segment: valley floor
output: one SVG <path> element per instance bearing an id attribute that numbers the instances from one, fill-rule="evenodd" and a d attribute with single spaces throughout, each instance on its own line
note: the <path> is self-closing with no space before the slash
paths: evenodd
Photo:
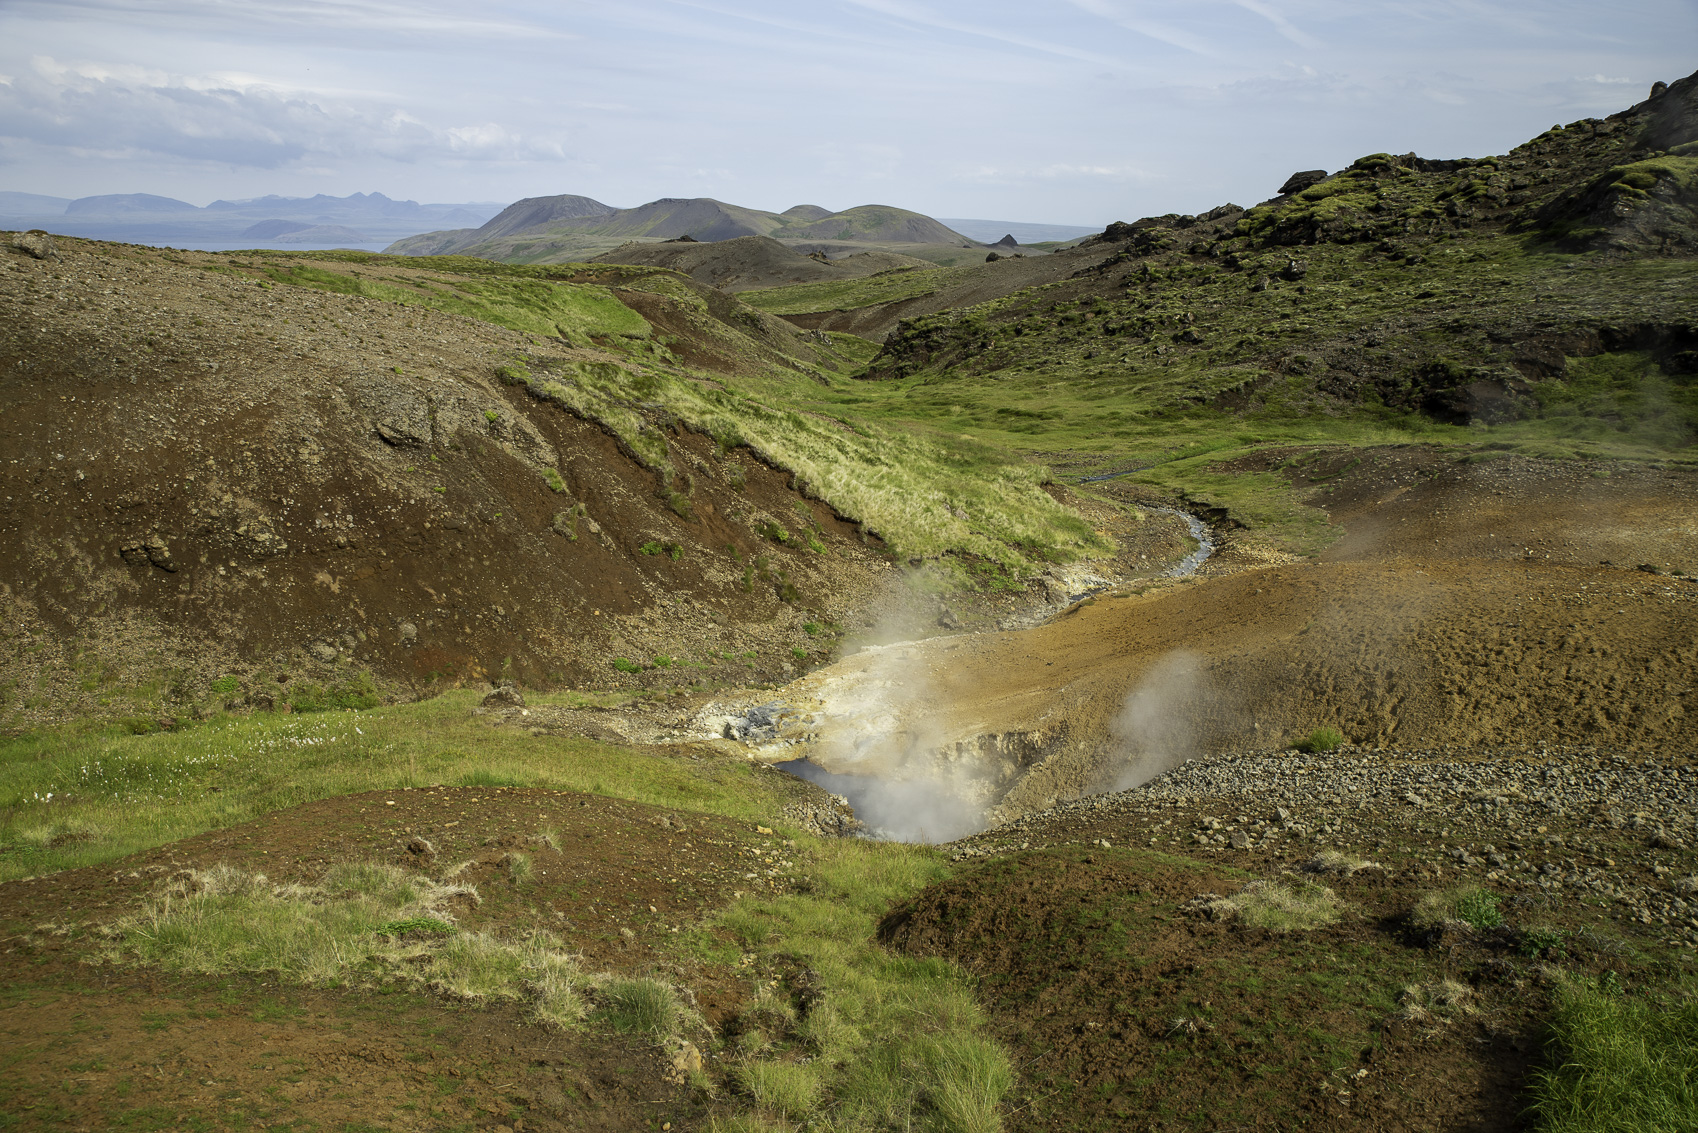
<path id="1" fill-rule="evenodd" d="M 1472 466 L 1426 450 L 1384 450 L 1281 466 L 1344 533 L 1317 562 L 1261 555 L 1253 531 L 1220 527 L 1228 545 L 1197 580 L 1133 584 L 1078 603 L 1037 628 L 942 637 L 906 649 L 908 681 L 962 735 L 1058 734 L 1005 781 L 1000 824 L 933 850 L 817 836 L 834 809 L 824 792 L 753 764 L 743 744 L 690 736 L 706 696 L 644 701 L 640 712 L 537 697 L 527 710 L 476 711 L 467 695 L 361 714 L 337 761 L 369 760 L 369 790 L 301 801 L 278 787 L 269 811 L 129 855 L 0 885 L 4 1108 L 15 1128 L 704 1129 L 756 1112 L 764 1126 L 970 1129 L 1503 1129 L 1540 1127 L 1541 1075 L 1571 1056 L 1583 996 L 1662 1027 L 1694 985 L 1698 937 L 1698 706 L 1692 685 L 1698 625 L 1698 560 L 1691 473 L 1502 461 Z M 691 1020 L 663 1037 L 621 1033 L 592 988 L 587 1023 L 564 1031 L 539 1023 L 526 996 L 452 997 L 378 945 L 331 980 L 137 964 L 133 917 L 176 883 L 188 894 L 217 866 L 309 887 L 350 859 L 476 887 L 480 900 L 447 905 L 455 933 L 552 940 L 600 979 L 650 978 L 677 989 Z M 924 1086 L 879 1110 L 853 1091 L 856 1072 L 893 1054 L 867 1051 L 903 1029 L 870 1009 L 873 968 L 973 990 L 981 1007 L 927 1007 L 920 1027 L 995 1038 L 1008 1062 L 984 1061 L 978 1125 L 949 1107 L 944 1085 Z M 787 690 L 796 705 L 857 673 L 895 649 L 852 656 Z M 1326 909 L 1313 923 L 1273 923 L 1243 911 L 1255 893 Z M 1298 754 L 1288 741 L 1324 725 L 1345 734 L 1338 751 Z M 77 830 L 70 809 L 58 830 L 3 851 L 14 862 Z M 119 758 L 104 740 L 55 749 L 52 759 Z M 854 923 L 819 928 L 832 905 L 866 910 Z M 859 1126 L 831 1113 L 834 1097 L 857 1097 Z M 847 888 L 846 875 L 885 878 L 873 897 Z M 186 740 L 129 737 L 124 753 Z M 1148 487 L 1110 486 L 1131 503 Z"/>

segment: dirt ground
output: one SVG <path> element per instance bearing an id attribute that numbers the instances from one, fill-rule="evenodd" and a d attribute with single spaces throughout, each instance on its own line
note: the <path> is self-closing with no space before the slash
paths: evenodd
<path id="1" fill-rule="evenodd" d="M 1186 908 L 1201 893 L 1233 893 L 1243 881 L 1238 870 L 1126 851 L 1078 846 L 1020 854 L 987 863 L 890 914 L 881 929 L 886 942 L 912 954 L 949 956 L 975 973 L 1006 1039 L 1026 1063 L 1007 1127 L 1013 1130 L 1163 1129 L 1494 1130 L 1516 1128 L 1523 1074 L 1538 1044 L 1529 1002 L 1497 1011 L 1486 1026 L 1429 1034 L 1395 1019 L 1393 979 L 1416 980 L 1426 959 L 1417 948 L 1390 955 L 1375 924 L 1385 875 L 1340 887 L 1368 913 L 1314 934 L 1291 935 L 1208 921 Z M 1492 1045 L 1492 1058 L 1472 1048 L 1480 1040 Z"/>
<path id="2" fill-rule="evenodd" d="M 671 1081 L 666 1055 L 651 1045 L 596 1031 L 560 1032 L 537 1026 L 516 1006 L 468 1004 L 385 986 L 317 990 L 277 984 L 262 974 L 205 979 L 89 962 L 95 927 L 133 911 L 177 871 L 226 863 L 283 882 L 315 883 L 334 862 L 368 859 L 476 885 L 480 902 L 455 901 L 456 923 L 511 938 L 547 928 L 594 971 L 649 975 L 688 989 L 706 1025 L 716 1028 L 735 1018 L 748 983 L 733 967 L 679 961 L 678 936 L 739 893 L 787 889 L 794 871 L 783 839 L 742 823 L 565 792 L 503 788 L 422 788 L 361 794 L 302 806 L 110 864 L 0 885 L 1 1032 L 6 1036 L 5 1108 L 22 1127 L 52 1129 L 167 1126 L 305 1128 L 654 1129 L 667 1120 L 692 1129 L 706 1111 L 707 1097 Z M 533 879 L 516 886 L 506 870 L 506 856 L 517 851 L 532 860 Z"/>
<path id="3" fill-rule="evenodd" d="M 1263 564 L 1232 549 L 1254 536 L 1221 523 L 1222 560 L 1191 579 L 1124 586 L 1077 604 L 1043 625 L 1022 632 L 960 636 L 854 655 L 783 690 L 799 721 L 771 759 L 805 754 L 834 773 L 893 774 L 919 749 L 955 745 L 959 767 L 1006 818 L 1087 792 L 1140 781 L 1196 753 L 1277 746 L 1329 725 L 1360 746 L 1598 744 L 1655 752 L 1691 751 L 1698 735 L 1698 475 L 1683 469 L 1610 469 L 1509 458 L 1474 465 L 1422 448 L 1319 455 L 1288 473 L 1345 534 L 1318 559 Z M 890 739 L 845 745 L 831 740 L 846 729 L 864 736 L 875 720 Z"/>

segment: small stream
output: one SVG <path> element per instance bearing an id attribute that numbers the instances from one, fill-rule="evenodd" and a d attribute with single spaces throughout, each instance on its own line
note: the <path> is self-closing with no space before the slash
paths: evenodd
<path id="1" fill-rule="evenodd" d="M 1198 540 L 1198 548 L 1165 573 L 1165 577 L 1184 577 L 1192 574 L 1214 553 L 1216 546 L 1211 533 L 1205 523 L 1192 514 L 1175 509 L 1149 505 L 1139 505 L 1143 510 L 1170 514 L 1185 520 L 1193 537 Z M 1156 466 L 1147 465 L 1109 473 L 1081 478 L 1080 483 L 1091 483 L 1109 480 L 1146 470 Z"/>
<path id="2" fill-rule="evenodd" d="M 1193 574 L 1217 549 L 1210 529 L 1202 520 L 1192 514 L 1174 509 L 1145 506 L 1145 510 L 1161 512 L 1179 517 L 1185 520 L 1193 537 L 1199 542 L 1197 548 L 1165 573 L 1165 577 L 1184 577 Z"/>

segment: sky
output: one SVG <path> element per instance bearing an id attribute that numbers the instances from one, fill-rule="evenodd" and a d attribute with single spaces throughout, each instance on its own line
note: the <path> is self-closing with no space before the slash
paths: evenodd
<path id="1" fill-rule="evenodd" d="M 929 0 L 0 0 L 0 189 L 68 196 L 145 191 L 190 201 L 365 191 L 424 202 L 497 201 L 572 192 L 624 208 L 662 197 L 709 196 L 755 208 L 893 204 L 932 215 L 1085 225 L 1267 199 L 1293 170 L 1336 169 L 1377 150 L 1446 158 L 1500 153 L 1553 125 L 1623 109 L 1698 66 L 1698 2 L 1674 0 Z"/>

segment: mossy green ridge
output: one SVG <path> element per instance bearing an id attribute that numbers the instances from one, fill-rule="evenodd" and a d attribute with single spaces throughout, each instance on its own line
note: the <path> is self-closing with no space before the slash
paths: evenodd
<path id="1" fill-rule="evenodd" d="M 1044 451 L 1097 451 L 1121 461 L 1154 463 L 1196 444 L 1215 449 L 1218 460 L 1260 445 L 1294 442 L 1493 444 L 1544 454 L 1691 460 L 1698 431 L 1698 327 L 1690 297 L 1698 291 L 1698 231 L 1687 225 L 1694 201 L 1692 78 L 1655 100 L 1606 120 L 1586 120 L 1545 134 L 1501 157 L 1447 161 L 1373 153 L 1321 182 L 1245 211 L 1229 205 L 1198 216 L 1169 216 L 1113 225 L 1093 242 L 1098 258 L 1073 277 L 902 322 L 870 365 L 860 410 L 969 430 L 978 440 Z M 773 311 L 817 310 L 827 296 L 789 287 L 758 294 L 754 301 Z M 1621 214 L 1585 229 L 1604 190 Z M 1672 118 L 1657 107 L 1671 99 L 1686 108 Z M 872 296 L 847 290 L 830 298 L 856 302 Z"/>
<path id="2" fill-rule="evenodd" d="M 408 287 L 348 276 L 305 265 L 281 265 L 268 273 L 279 283 L 424 307 L 492 322 L 522 332 L 553 336 L 578 344 L 589 344 L 591 334 L 646 338 L 653 330 L 646 321 L 601 286 L 563 283 L 534 278 L 465 278 L 463 273 L 442 276 L 437 280 L 413 279 Z"/>

